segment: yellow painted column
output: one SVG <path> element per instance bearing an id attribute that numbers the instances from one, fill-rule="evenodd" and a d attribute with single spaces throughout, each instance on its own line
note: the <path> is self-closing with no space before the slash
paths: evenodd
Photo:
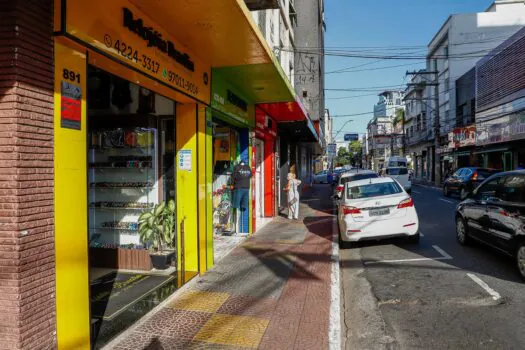
<path id="1" fill-rule="evenodd" d="M 187 281 L 199 271 L 199 245 L 198 234 L 199 230 L 198 213 L 198 186 L 197 125 L 198 104 L 177 104 L 176 117 L 177 171 L 177 185 L 176 183 L 177 201 L 178 241 L 178 268 L 181 273 L 183 272 L 185 276 L 183 283 Z M 182 222 L 184 222 L 184 233 L 180 230 Z"/>
<path id="2" fill-rule="evenodd" d="M 213 228 L 213 202 L 212 198 L 213 184 L 213 134 L 212 113 L 210 108 L 206 108 L 206 187 L 207 193 L 206 214 L 207 222 L 206 220 L 207 254 L 207 268 L 210 269 L 214 264 Z"/>
<path id="3" fill-rule="evenodd" d="M 87 222 L 87 170 L 86 91 L 86 55 L 55 42 L 55 81 L 54 104 L 54 160 L 55 182 L 55 249 L 56 271 L 56 305 L 57 339 L 59 349 L 90 349 L 90 343 L 88 241 Z M 63 93 L 62 90 L 74 90 L 74 94 L 80 94 L 80 100 L 68 97 L 68 93 Z M 80 111 L 80 124 L 70 119 L 77 116 Z M 81 130 L 73 129 L 77 124 Z M 67 121 L 62 117 L 70 117 Z"/>
<path id="4" fill-rule="evenodd" d="M 207 175 L 208 171 L 210 171 L 207 166 L 207 149 L 206 144 L 207 134 L 206 107 L 203 105 L 199 105 L 198 110 L 198 182 L 198 200 L 199 244 L 199 273 L 203 274 L 207 269 L 207 202 L 211 201 L 209 194 L 208 196 Z"/>

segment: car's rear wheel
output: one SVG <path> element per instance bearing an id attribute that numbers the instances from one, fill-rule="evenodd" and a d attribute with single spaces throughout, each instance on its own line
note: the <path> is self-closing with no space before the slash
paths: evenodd
<path id="1" fill-rule="evenodd" d="M 447 186 L 445 186 L 447 185 L 443 186 L 443 194 L 445 197 L 449 197 L 450 195 L 449 191 Z"/>
<path id="2" fill-rule="evenodd" d="M 465 187 L 461 187 L 460 192 L 460 198 L 461 200 L 465 200 L 467 198 L 468 194 L 468 192 Z"/>
<path id="3" fill-rule="evenodd" d="M 518 273 L 519 273 L 521 278 L 525 280 L 525 242 L 521 242 L 523 243 L 520 243 L 516 252 L 516 261 Z"/>
<path id="4" fill-rule="evenodd" d="M 457 216 L 456 221 L 456 237 L 458 242 L 463 245 L 468 245 L 470 242 L 470 237 L 469 237 L 465 221 L 463 218 Z"/>

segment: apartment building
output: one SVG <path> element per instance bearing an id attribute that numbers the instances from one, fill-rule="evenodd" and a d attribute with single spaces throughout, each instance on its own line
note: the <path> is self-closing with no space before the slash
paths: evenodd
<path id="1" fill-rule="evenodd" d="M 439 130 L 439 140 L 438 145 L 432 147 L 431 152 L 435 170 L 431 170 L 433 180 L 437 183 L 441 183 L 442 167 L 445 155 L 441 148 L 446 149 L 448 144 L 448 134 L 456 125 L 456 87 L 454 82 L 473 67 L 477 61 L 491 50 L 499 45 L 521 28 L 525 23 L 525 5 L 523 1 L 511 0 L 496 0 L 486 11 L 478 13 L 454 14 L 449 17 L 428 44 L 428 50 L 426 68 L 429 73 L 425 76 L 433 82 L 427 85 L 425 95 L 430 101 L 430 114 L 434 124 Z M 439 123 L 434 121 L 439 111 Z"/>

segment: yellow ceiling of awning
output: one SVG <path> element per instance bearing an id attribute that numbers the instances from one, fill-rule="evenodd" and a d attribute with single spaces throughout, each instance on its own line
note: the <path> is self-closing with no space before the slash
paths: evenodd
<path id="1" fill-rule="evenodd" d="M 203 60 L 211 63 L 214 68 L 220 67 L 239 66 L 254 64 L 263 64 L 272 63 L 272 54 L 269 47 L 251 18 L 251 14 L 242 0 L 129 0 L 136 6 L 150 17 L 165 30 L 194 51 Z"/>

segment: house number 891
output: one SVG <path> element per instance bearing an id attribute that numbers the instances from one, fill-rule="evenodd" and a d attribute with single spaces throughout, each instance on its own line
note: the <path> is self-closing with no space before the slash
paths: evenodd
<path id="1" fill-rule="evenodd" d="M 70 81 L 80 83 L 80 74 L 68 69 L 63 69 L 63 78 Z"/>

